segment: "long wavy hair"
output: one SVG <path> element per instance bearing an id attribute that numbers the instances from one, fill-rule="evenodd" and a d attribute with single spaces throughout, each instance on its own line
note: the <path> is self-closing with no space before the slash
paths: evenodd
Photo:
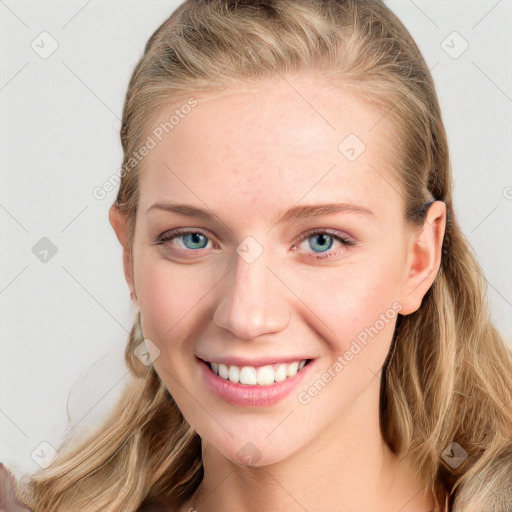
<path id="1" fill-rule="evenodd" d="M 432 77 L 421 53 L 406 28 L 383 2 L 374 0 L 191 0 L 182 3 L 150 38 L 132 74 L 125 100 L 120 134 L 124 155 L 120 187 L 114 206 L 127 214 L 130 245 L 133 239 L 138 199 L 139 162 L 134 156 L 144 144 L 155 118 L 165 105 L 190 97 L 196 92 L 218 90 L 297 72 L 313 73 L 320 80 L 334 80 L 354 90 L 392 120 L 396 133 L 396 169 L 406 206 L 405 217 L 412 222 L 422 222 L 421 206 L 432 197 L 446 203 L 448 219 L 443 243 L 441 268 L 417 312 L 398 318 L 381 383 L 380 419 L 383 435 L 393 452 L 407 463 L 435 496 L 440 511 L 477 512 L 509 512 L 512 508 L 511 476 L 512 472 L 512 358 L 510 349 L 490 320 L 485 279 L 468 242 L 457 223 L 452 202 L 452 182 L 446 134 Z M 183 416 L 151 364 L 146 367 L 134 354 L 143 339 L 137 314 L 126 348 L 125 359 L 131 379 L 109 417 L 93 433 L 70 435 L 63 441 L 56 459 L 48 468 L 31 474 L 19 490 L 27 505 L 37 512 L 101 511 L 106 512 L 153 510 L 161 503 L 180 506 L 193 494 L 203 477 L 200 438 Z M 468 454 L 460 465 L 450 465 L 448 453 L 462 449 Z"/>

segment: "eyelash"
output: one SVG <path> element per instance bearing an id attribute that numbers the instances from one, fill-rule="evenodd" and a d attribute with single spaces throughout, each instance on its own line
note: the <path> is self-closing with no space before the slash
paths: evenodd
<path id="1" fill-rule="evenodd" d="M 328 229 L 317 229 L 300 236 L 297 245 L 304 240 L 319 234 L 326 234 L 330 236 L 341 243 L 345 248 L 355 246 L 356 242 L 347 237 L 342 235 L 336 231 Z M 210 239 L 206 234 L 199 230 L 195 229 L 191 229 L 177 228 L 178 229 L 171 230 L 160 235 L 156 241 L 150 245 L 162 245 L 186 234 L 201 234 L 209 240 Z M 335 252 L 317 253 L 313 258 L 319 260 L 338 255 L 341 251 Z M 183 250 L 197 252 L 202 249 L 185 249 Z M 296 244 L 293 245 L 294 251 L 296 248 Z"/>
<path id="2" fill-rule="evenodd" d="M 344 248 L 351 247 L 356 245 L 355 241 L 341 234 L 336 231 L 328 229 L 317 229 L 312 231 L 311 231 L 304 234 L 299 237 L 298 244 L 307 239 L 319 234 L 326 234 L 330 236 L 341 243 Z M 344 249 L 333 252 L 329 251 L 329 252 L 315 254 L 313 257 L 319 260 L 338 255 Z M 293 248 L 297 247 L 294 243 Z"/>

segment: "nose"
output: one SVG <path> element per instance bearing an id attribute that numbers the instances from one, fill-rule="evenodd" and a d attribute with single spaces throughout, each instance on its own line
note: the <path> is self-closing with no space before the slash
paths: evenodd
<path id="1" fill-rule="evenodd" d="M 248 340 L 254 339 L 259 336 L 282 331 L 287 327 L 290 319 L 289 306 L 286 300 L 285 286 L 275 274 L 267 265 L 266 253 L 264 251 L 255 261 L 249 262 L 237 255 L 233 270 L 226 276 L 220 302 L 214 313 L 214 322 L 220 327 L 230 331 L 236 338 Z"/>

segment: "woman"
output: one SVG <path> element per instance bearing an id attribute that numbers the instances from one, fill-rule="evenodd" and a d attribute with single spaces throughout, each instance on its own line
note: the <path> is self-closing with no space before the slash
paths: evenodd
<path id="1" fill-rule="evenodd" d="M 122 182 L 109 219 L 123 248 L 124 271 L 132 299 L 140 309 L 126 349 L 126 362 L 134 377 L 109 418 L 91 438 L 66 441 L 53 465 L 32 476 L 22 493 L 32 510 L 205 511 L 507 511 L 511 511 L 511 353 L 489 319 L 481 272 L 454 217 L 448 146 L 433 82 L 420 52 L 401 22 L 379 1 L 200 0 L 184 2 L 151 37 L 131 79 L 125 102 L 121 132 L 124 155 Z"/>

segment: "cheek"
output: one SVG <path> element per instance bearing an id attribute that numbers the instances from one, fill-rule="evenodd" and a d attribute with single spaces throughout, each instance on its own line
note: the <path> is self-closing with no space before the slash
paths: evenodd
<path id="1" fill-rule="evenodd" d="M 205 296 L 214 284 L 211 277 L 211 273 L 194 270 L 192 266 L 179 266 L 161 258 L 150 255 L 142 255 L 136 262 L 135 286 L 142 316 L 145 336 L 151 338 L 152 335 L 162 350 L 166 350 L 168 343 L 173 340 L 180 340 L 185 336 L 190 334 L 201 308 Z"/>
<path id="2" fill-rule="evenodd" d="M 326 272 L 317 272 L 314 280 L 309 279 L 297 294 L 303 298 L 314 314 L 305 312 L 304 316 L 312 329 L 316 330 L 326 343 L 326 350 L 331 360 L 336 360 L 338 356 L 346 354 L 346 361 L 352 361 L 350 373 L 360 367 L 371 368 L 377 371 L 381 367 L 388 352 L 393 335 L 396 319 L 401 308 L 399 300 L 400 294 L 400 277 L 403 269 L 399 259 L 396 254 L 394 258 L 375 258 L 365 257 L 346 265 L 331 269 Z M 307 281 L 301 280 L 302 285 Z"/>
<path id="3" fill-rule="evenodd" d="M 364 332 L 377 324 L 377 328 L 382 327 L 383 335 L 387 335 L 392 329 L 388 321 L 383 328 L 380 321 L 381 315 L 386 315 L 397 301 L 403 272 L 403 260 L 397 250 L 397 244 L 389 242 L 372 251 L 368 250 L 336 266 L 313 267 L 295 266 L 279 269 L 285 283 L 293 283 L 292 292 L 286 299 L 284 291 L 283 300 L 291 301 L 292 313 L 299 315 L 311 329 L 318 332 L 339 353 L 345 351 L 352 340 L 359 336 L 364 339 Z M 184 341 L 200 334 L 200 330 L 206 328 L 205 322 L 211 322 L 215 311 L 215 303 L 222 298 L 207 297 L 209 293 L 216 294 L 225 270 L 205 265 L 189 265 L 174 263 L 164 259 L 157 251 L 134 251 L 135 286 L 143 319 L 144 335 L 158 344 L 161 351 L 173 351 L 182 346 Z M 276 294 L 282 289 L 276 285 Z"/>

